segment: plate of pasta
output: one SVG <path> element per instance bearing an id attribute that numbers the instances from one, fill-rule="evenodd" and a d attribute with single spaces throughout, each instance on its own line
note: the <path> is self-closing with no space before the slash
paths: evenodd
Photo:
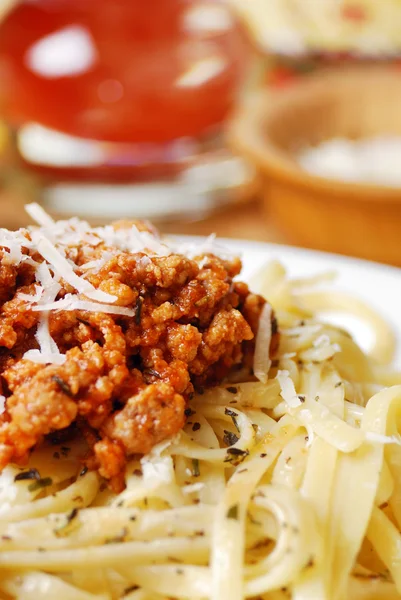
<path id="1" fill-rule="evenodd" d="M 27 208 L 37 225 L 17 232 L 0 231 L 2 289 L 0 323 L 1 422 L 0 433 L 0 596 L 6 599 L 85 600 L 244 600 L 389 600 L 401 598 L 401 383 L 399 341 L 401 334 L 401 272 L 396 268 L 294 248 L 242 241 L 182 238 L 163 241 L 149 224 L 120 224 L 96 229 L 76 219 L 55 222 L 35 204 Z M 235 257 L 241 254 L 243 271 Z"/>

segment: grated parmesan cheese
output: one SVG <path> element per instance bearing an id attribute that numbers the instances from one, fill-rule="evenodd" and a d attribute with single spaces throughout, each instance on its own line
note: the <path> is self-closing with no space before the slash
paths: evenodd
<path id="1" fill-rule="evenodd" d="M 0 414 L 4 413 L 5 411 L 5 406 L 6 400 L 5 396 L 1 395 L 0 396 Z"/>
<path id="2" fill-rule="evenodd" d="M 271 364 L 269 353 L 272 334 L 272 324 L 271 322 L 272 308 L 270 304 L 266 302 L 261 312 L 258 329 L 256 337 L 254 358 L 253 367 L 254 374 L 262 383 L 266 383 L 268 378 L 268 374 Z"/>
<path id="3" fill-rule="evenodd" d="M 55 225 L 55 221 L 47 214 L 39 204 L 35 203 L 31 203 L 26 205 L 25 206 L 25 210 L 38 225 L 44 227 L 52 227 Z"/>
<path id="4" fill-rule="evenodd" d="M 44 364 L 50 363 L 57 364 L 64 364 L 66 357 L 60 353 L 57 345 L 50 334 L 49 325 L 49 315 L 43 312 L 41 313 L 35 337 L 39 345 L 39 349 L 31 349 L 24 354 L 24 359 L 30 360 L 35 363 Z M 55 299 L 61 288 L 56 276 L 52 277 L 47 263 L 41 263 L 37 269 L 36 275 L 41 284 L 43 292 L 38 304 L 35 308 L 42 310 L 41 306 Z"/>
<path id="5" fill-rule="evenodd" d="M 66 258 L 62 256 L 53 244 L 46 238 L 42 235 L 38 236 L 37 250 L 41 255 L 55 270 L 65 281 L 89 298 L 101 302 L 114 302 L 117 298 L 114 296 L 95 288 L 85 279 L 79 276 L 74 272 L 73 268 Z"/>
<path id="6" fill-rule="evenodd" d="M 281 390 L 280 395 L 290 408 L 297 408 L 302 404 L 295 389 L 294 383 L 293 382 L 288 371 L 286 370 L 278 370 L 276 378 L 278 380 Z"/>
<path id="7" fill-rule="evenodd" d="M 45 353 L 40 350 L 36 349 L 31 349 L 26 352 L 23 357 L 25 359 L 38 364 L 55 364 L 60 365 L 64 364 L 65 360 L 66 360 L 66 356 L 60 353 Z"/>
<path id="8" fill-rule="evenodd" d="M 91 312 L 97 312 L 121 315 L 130 317 L 134 317 L 136 313 L 136 309 L 131 309 L 126 307 L 104 304 L 83 300 L 71 294 L 67 294 L 63 299 L 45 304 L 39 304 L 31 309 L 35 311 L 47 312 L 52 311 L 58 311 L 62 310 L 64 311 L 81 310 Z"/>
<path id="9" fill-rule="evenodd" d="M 41 313 L 35 335 L 39 348 L 29 350 L 24 354 L 24 358 L 42 364 L 63 364 L 66 358 L 60 351 L 50 334 L 49 325 L 49 312 L 63 310 L 81 310 L 133 317 L 137 314 L 134 308 L 115 306 L 116 297 L 94 287 L 87 279 L 88 275 L 101 269 L 117 252 L 140 253 L 138 264 L 145 268 L 152 263 L 151 256 L 167 256 L 174 252 L 178 252 L 188 257 L 197 256 L 210 252 L 223 257 L 233 257 L 231 253 L 216 243 L 214 234 L 199 243 L 191 243 L 187 249 L 173 242 L 169 244 L 160 239 L 156 230 L 140 231 L 133 223 L 125 228 L 115 229 L 110 225 L 93 228 L 86 222 L 74 217 L 67 220 L 54 221 L 39 204 L 33 203 L 25 206 L 27 212 L 37 224 L 25 230 L 11 231 L 0 228 L 0 248 L 4 249 L 2 260 L 3 264 L 19 265 L 23 262 L 32 266 L 36 273 L 35 294 L 18 293 L 19 299 L 28 303 L 29 309 Z M 106 246 L 100 258 L 91 260 L 80 266 L 78 273 L 76 264 L 66 256 L 67 248 L 79 247 L 83 242 L 94 248 L 102 244 Z M 77 290 L 75 294 L 67 294 L 64 298 L 56 300 L 61 288 L 61 279 Z M 263 358 L 256 372 L 267 375 L 270 364 L 268 357 L 261 354 Z M 266 332 L 259 343 L 269 344 L 269 330 L 267 320 L 265 324 Z M 37 262 L 32 257 L 33 252 L 42 256 L 43 262 Z"/>
<path id="10" fill-rule="evenodd" d="M 31 295 L 32 294 L 27 294 L 20 292 L 18 294 L 18 298 L 27 302 L 31 303 L 35 303 L 39 302 L 41 298 L 44 291 L 43 287 L 39 285 L 35 285 L 35 294 Z"/>
<path id="11" fill-rule="evenodd" d="M 401 445 L 401 438 L 399 435 L 395 435 L 389 436 L 382 434 L 374 432 L 366 432 L 365 435 L 366 440 L 374 443 L 389 444 L 394 444 Z"/>

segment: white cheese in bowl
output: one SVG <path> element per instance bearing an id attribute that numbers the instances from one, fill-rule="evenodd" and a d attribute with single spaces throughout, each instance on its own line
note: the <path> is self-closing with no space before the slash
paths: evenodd
<path id="1" fill-rule="evenodd" d="M 347 182 L 356 182 L 394 187 L 401 187 L 401 136 L 384 136 L 353 140 L 342 138 L 332 138 L 316 146 L 302 149 L 296 156 L 301 167 L 311 174 L 331 179 L 341 180 Z"/>

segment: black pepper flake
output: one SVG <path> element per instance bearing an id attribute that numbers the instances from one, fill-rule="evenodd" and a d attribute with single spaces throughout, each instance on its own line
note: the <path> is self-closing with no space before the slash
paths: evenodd
<path id="1" fill-rule="evenodd" d="M 142 296 L 138 296 L 135 306 L 135 321 L 136 325 L 140 325 L 141 321 L 142 310 L 143 302 L 143 298 Z"/>
<path id="2" fill-rule="evenodd" d="M 67 530 L 69 531 L 69 525 L 71 524 L 78 514 L 79 510 L 78 508 L 74 508 L 66 515 L 66 519 L 65 521 L 60 527 L 55 530 L 54 529 L 54 533 L 57 537 L 64 536 L 68 535 Z"/>
<path id="3" fill-rule="evenodd" d="M 334 387 L 337 388 L 341 386 L 343 382 L 342 381 L 338 381 L 335 385 Z"/>
<path id="4" fill-rule="evenodd" d="M 180 565 L 183 561 L 182 560 L 177 558 L 173 556 L 167 556 L 168 561 L 175 563 L 179 563 Z"/>
<path id="5" fill-rule="evenodd" d="M 232 394 L 237 394 L 238 392 L 238 388 L 233 386 L 230 386 L 226 388 L 227 391 Z"/>
<path id="6" fill-rule="evenodd" d="M 39 473 L 37 469 L 33 468 L 23 472 L 17 474 L 14 478 L 14 482 L 18 481 L 29 480 L 34 480 L 39 481 L 41 478 Z"/>
<path id="7" fill-rule="evenodd" d="M 309 436 L 307 436 L 309 435 L 305 436 L 305 441 L 308 442 L 309 440 Z"/>
<path id="8" fill-rule="evenodd" d="M 66 446 L 62 446 L 60 449 L 61 453 L 63 457 L 67 457 L 69 453 L 71 450 L 71 448 Z"/>
<path id="9" fill-rule="evenodd" d="M 133 515 L 129 517 L 130 522 L 131 521 L 135 521 L 137 520 L 137 516 L 135 515 Z"/>
<path id="10" fill-rule="evenodd" d="M 1 535 L 1 540 L 6 541 L 11 541 L 12 539 L 12 537 L 8 535 Z"/>
<path id="11" fill-rule="evenodd" d="M 252 550 L 256 550 L 266 548 L 268 548 L 271 544 L 272 543 L 270 538 L 264 538 L 254 544 L 251 548 Z"/>
<path id="12" fill-rule="evenodd" d="M 60 453 L 57 451 L 53 453 L 53 458 L 59 460 L 60 458 Z"/>
<path id="13" fill-rule="evenodd" d="M 195 414 L 196 414 L 196 410 L 195 412 L 194 410 L 190 408 L 186 408 L 184 412 L 185 416 L 188 418 Z"/>
<path id="14" fill-rule="evenodd" d="M 201 424 L 199 422 L 195 422 L 193 425 L 192 430 L 193 431 L 195 432 L 201 429 Z"/>
<path id="15" fill-rule="evenodd" d="M 320 400 L 320 398 L 317 394 L 317 396 L 315 396 L 315 400 L 316 402 Z"/>
<path id="16" fill-rule="evenodd" d="M 232 409 L 225 408 L 225 414 L 231 417 L 234 425 L 238 431 L 240 431 L 236 418 L 238 417 L 238 413 L 235 413 L 237 412 L 230 410 Z"/>
<path id="17" fill-rule="evenodd" d="M 36 549 L 40 552 L 45 552 L 46 550 L 46 549 L 42 547 L 39 547 Z"/>
<path id="18" fill-rule="evenodd" d="M 149 368 L 144 371 L 145 376 L 146 375 L 147 375 L 155 377 L 159 379 L 161 379 L 162 376 L 155 370 L 151 368 Z"/>
<path id="19" fill-rule="evenodd" d="M 28 490 L 32 492 L 36 491 L 43 488 L 51 486 L 53 482 L 52 478 L 48 477 L 44 478 L 40 478 L 32 483 L 28 486 Z"/>
<path id="20" fill-rule="evenodd" d="M 226 516 L 227 519 L 231 519 L 238 520 L 239 516 L 239 509 L 238 504 L 235 504 L 228 509 Z"/>
<path id="21" fill-rule="evenodd" d="M 224 458 L 224 462 L 228 462 L 232 464 L 233 466 L 237 466 L 249 455 L 249 451 L 240 449 L 240 448 L 233 447 L 227 449 L 227 454 L 225 460 Z"/>
<path id="22" fill-rule="evenodd" d="M 79 474 L 80 477 L 83 477 L 88 471 L 88 467 L 86 466 L 84 466 Z"/>
<path id="23" fill-rule="evenodd" d="M 140 477 L 143 475 L 142 470 L 139 468 L 138 468 L 133 471 L 133 475 Z"/>
<path id="24" fill-rule="evenodd" d="M 224 431 L 224 435 L 223 439 L 224 443 L 228 446 L 233 446 L 237 441 L 238 443 L 239 438 L 235 433 L 225 430 Z"/>
<path id="25" fill-rule="evenodd" d="M 304 395 L 298 395 L 298 399 L 299 399 L 301 403 L 304 403 L 306 399 Z"/>
<path id="26" fill-rule="evenodd" d="M 249 451 L 238 448 L 228 448 L 227 451 L 228 454 L 233 454 L 231 455 L 239 456 L 248 455 L 249 453 Z"/>
<path id="27" fill-rule="evenodd" d="M 184 574 L 184 570 L 181 568 L 177 568 L 176 571 L 177 575 L 182 575 Z"/>
<path id="28" fill-rule="evenodd" d="M 74 395 L 69 385 L 62 378 L 57 375 L 53 375 L 52 377 L 51 375 L 51 380 L 55 382 L 64 394 L 72 398 Z"/>
<path id="29" fill-rule="evenodd" d="M 67 522 L 68 523 L 69 523 L 78 515 L 79 509 L 77 508 L 73 508 L 68 514 L 66 518 Z"/>
<path id="30" fill-rule="evenodd" d="M 260 456 L 260 458 L 264 458 L 268 455 L 265 453 L 261 453 Z"/>
<path id="31" fill-rule="evenodd" d="M 206 533 L 202 530 L 198 530 L 194 532 L 194 535 L 198 537 L 203 537 L 205 534 Z"/>
<path id="32" fill-rule="evenodd" d="M 128 595 L 133 592 L 138 590 L 139 588 L 139 586 L 137 585 L 133 585 L 124 589 L 123 596 L 123 597 Z"/>
<path id="33" fill-rule="evenodd" d="M 199 477 L 200 475 L 199 460 L 197 459 L 192 459 L 192 463 L 193 467 L 192 472 L 193 477 Z"/>

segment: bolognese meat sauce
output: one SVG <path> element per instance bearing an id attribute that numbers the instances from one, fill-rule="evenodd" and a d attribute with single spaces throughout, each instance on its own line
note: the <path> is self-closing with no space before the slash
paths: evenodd
<path id="1" fill-rule="evenodd" d="M 34 205 L 30 212 L 42 226 L 14 232 L 0 231 L 0 390 L 5 406 L 0 418 L 0 469 L 10 462 L 25 463 L 30 450 L 52 433 L 76 425 L 86 438 L 90 449 L 86 462 L 111 482 L 116 491 L 123 486 L 124 468 L 128 455 L 148 453 L 154 445 L 179 431 L 185 423 L 185 410 L 195 390 L 220 383 L 236 366 L 252 367 L 253 341 L 265 300 L 249 292 L 247 285 L 233 280 L 241 268 L 239 258 L 219 257 L 206 247 L 185 254 L 164 244 L 150 225 L 141 222 L 116 224 L 101 228 L 91 228 L 86 223 L 76 220 L 54 222 Z M 276 349 L 278 335 L 274 327 L 270 345 L 271 353 Z"/>

